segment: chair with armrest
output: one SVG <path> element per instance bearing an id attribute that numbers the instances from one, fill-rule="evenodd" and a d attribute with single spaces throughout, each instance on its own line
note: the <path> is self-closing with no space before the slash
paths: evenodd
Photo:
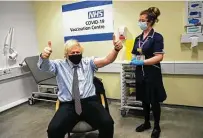
<path id="1" fill-rule="evenodd" d="M 33 102 L 36 100 L 40 100 L 47 101 L 56 102 L 56 110 L 58 109 L 60 105 L 58 100 L 57 99 L 57 94 L 58 88 L 55 75 L 52 74 L 47 72 L 40 71 L 37 66 L 37 63 L 39 59 L 39 56 L 33 56 L 31 57 L 26 57 L 23 62 L 25 62 L 29 69 L 34 79 L 37 84 L 38 88 L 38 92 L 32 92 L 32 95 L 30 99 L 29 97 L 29 102 L 27 102 L 31 105 L 35 103 Z M 109 112 L 109 109 L 107 99 L 105 94 L 105 90 L 101 79 L 94 77 L 94 83 L 96 90 L 96 94 L 99 98 L 99 102 L 103 105 L 108 112 Z M 68 132 L 68 136 L 70 137 L 70 133 L 82 133 L 86 132 L 95 131 L 96 129 L 91 127 L 89 124 L 84 121 L 81 121 L 77 123 L 71 132 Z M 50 89 L 54 91 L 51 94 Z M 21 63 L 20 66 L 23 66 Z"/>
<path id="2" fill-rule="evenodd" d="M 94 83 L 96 90 L 96 94 L 99 98 L 99 99 L 98 103 L 99 101 L 109 113 L 109 109 L 107 99 L 105 94 L 105 90 L 103 86 L 102 80 L 96 77 L 94 77 Z M 71 132 L 68 132 L 68 138 L 70 138 L 70 134 L 73 133 L 84 133 L 94 131 L 98 129 L 94 128 L 86 122 L 81 120 L 81 121 L 78 122 L 74 127 Z M 56 103 L 55 110 L 57 111 L 60 105 L 60 103 L 58 99 Z"/>

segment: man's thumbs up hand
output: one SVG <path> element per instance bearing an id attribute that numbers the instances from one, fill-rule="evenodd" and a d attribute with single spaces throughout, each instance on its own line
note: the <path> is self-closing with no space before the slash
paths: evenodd
<path id="1" fill-rule="evenodd" d="M 51 41 L 49 41 L 48 44 L 49 45 L 45 47 L 43 52 L 41 56 L 43 56 L 41 57 L 45 59 L 49 58 L 52 52 L 52 48 Z"/>
<path id="2" fill-rule="evenodd" d="M 114 48 L 116 51 L 120 51 L 123 47 L 122 42 L 120 40 L 116 40 L 116 36 L 114 34 L 113 36 L 113 40 Z"/>
<path id="3" fill-rule="evenodd" d="M 51 49 L 52 46 L 51 41 L 48 41 L 48 45 Z"/>

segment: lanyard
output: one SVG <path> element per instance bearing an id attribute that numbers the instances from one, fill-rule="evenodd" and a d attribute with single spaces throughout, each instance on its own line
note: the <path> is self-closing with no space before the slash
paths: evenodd
<path id="1" fill-rule="evenodd" d="M 141 45 L 141 40 L 140 42 L 141 37 L 139 40 L 139 48 L 142 48 L 144 44 L 148 41 L 148 37 Z"/>
<path id="2" fill-rule="evenodd" d="M 141 45 L 141 40 L 140 42 L 141 36 L 139 39 L 139 48 L 142 48 L 144 45 L 148 40 L 149 36 L 147 36 L 147 38 Z M 153 31 L 152 37 L 153 39 L 154 33 Z"/>

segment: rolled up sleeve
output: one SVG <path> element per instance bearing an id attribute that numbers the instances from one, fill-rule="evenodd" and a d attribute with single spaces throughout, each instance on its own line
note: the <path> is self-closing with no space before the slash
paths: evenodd
<path id="1" fill-rule="evenodd" d="M 39 56 L 39 59 L 37 64 L 38 68 L 42 71 L 49 72 L 53 74 L 56 74 L 57 71 L 56 64 L 53 60 L 45 59 L 41 58 L 41 56 Z"/>
<path id="2" fill-rule="evenodd" d="M 155 38 L 154 42 L 155 40 L 154 45 L 154 50 L 153 48 L 154 52 L 153 50 L 154 54 L 158 54 L 160 54 L 158 53 L 163 54 L 164 54 L 164 40 L 162 35 L 158 34 Z"/>
<path id="3" fill-rule="evenodd" d="M 98 71 L 98 67 L 95 65 L 94 61 L 96 58 L 97 57 L 93 57 L 91 59 L 90 57 L 90 62 L 91 70 L 92 68 L 93 72 L 97 72 Z"/>

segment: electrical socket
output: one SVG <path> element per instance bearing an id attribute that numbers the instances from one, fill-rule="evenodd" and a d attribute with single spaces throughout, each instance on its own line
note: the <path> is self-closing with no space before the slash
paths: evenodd
<path id="1" fill-rule="evenodd" d="M 11 70 L 9 69 L 5 69 L 4 72 L 4 76 L 6 74 L 10 74 L 11 72 Z"/>
<path id="2" fill-rule="evenodd" d="M 11 72 L 11 70 L 9 69 L 3 69 L 5 70 L 0 70 L 0 76 L 4 75 L 12 73 Z"/>

